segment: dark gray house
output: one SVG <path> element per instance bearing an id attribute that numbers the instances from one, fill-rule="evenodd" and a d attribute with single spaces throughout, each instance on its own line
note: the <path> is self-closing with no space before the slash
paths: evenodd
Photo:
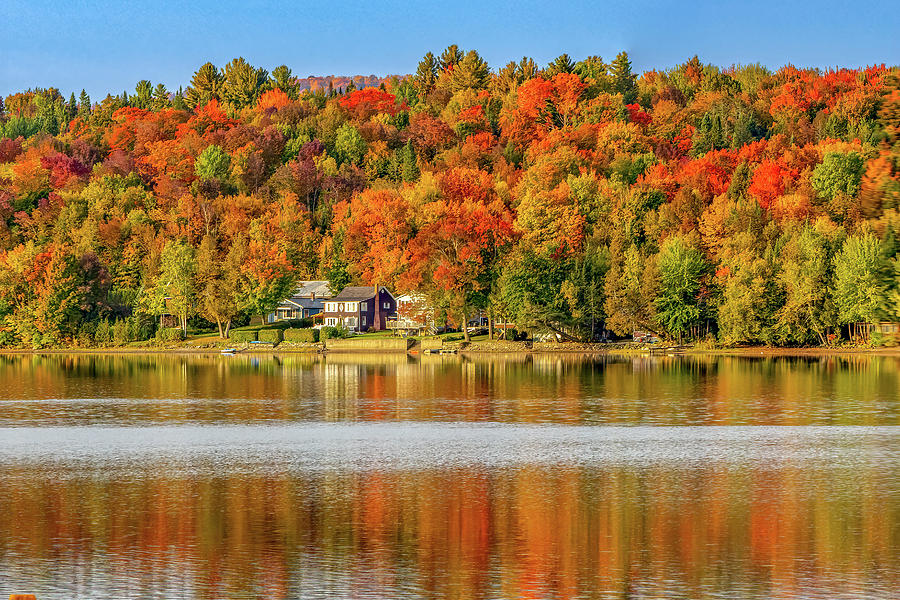
<path id="1" fill-rule="evenodd" d="M 287 320 L 309 318 L 323 311 L 325 302 L 332 294 L 327 281 L 300 281 L 293 294 L 281 302 L 274 312 L 268 315 L 267 320 L 270 323 Z"/>
<path id="2" fill-rule="evenodd" d="M 387 329 L 387 319 L 396 317 L 397 303 L 393 295 L 384 286 L 379 286 L 377 294 L 375 286 L 347 286 L 339 294 L 325 301 L 324 316 L 324 325 L 329 326 L 340 326 L 353 331 L 382 330 Z"/>

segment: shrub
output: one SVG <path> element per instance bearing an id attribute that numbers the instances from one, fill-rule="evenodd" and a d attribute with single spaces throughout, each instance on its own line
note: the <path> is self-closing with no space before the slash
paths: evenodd
<path id="1" fill-rule="evenodd" d="M 130 342 L 128 331 L 128 324 L 123 320 L 116 320 L 111 329 L 112 344 L 116 346 L 124 346 L 129 340 Z"/>
<path id="2" fill-rule="evenodd" d="M 284 331 L 284 340 L 293 343 L 314 343 L 319 341 L 319 330 L 310 328 L 301 329 L 295 328 L 291 328 Z"/>
<path id="3" fill-rule="evenodd" d="M 85 322 L 81 324 L 76 337 L 76 340 L 79 347 L 87 348 L 92 346 L 94 342 L 94 334 L 96 327 L 94 323 L 90 322 Z"/>
<path id="4" fill-rule="evenodd" d="M 284 340 L 283 334 L 281 329 L 265 329 L 258 332 L 258 340 L 261 342 L 266 342 L 275 344 L 279 343 Z"/>
<path id="5" fill-rule="evenodd" d="M 229 339 L 234 342 L 241 343 L 246 343 L 258 340 L 257 339 L 257 331 L 253 330 L 249 331 L 243 330 L 233 330 L 229 332 Z"/>
<path id="6" fill-rule="evenodd" d="M 94 335 L 94 340 L 97 345 L 104 346 L 108 344 L 110 340 L 110 329 L 108 321 L 102 320 L 98 322 Z"/>
<path id="7" fill-rule="evenodd" d="M 346 328 L 330 326 L 326 326 L 321 329 L 320 335 L 320 339 L 324 340 L 331 339 L 336 339 L 345 338 L 349 336 L 349 332 Z"/>
<path id="8" fill-rule="evenodd" d="M 184 339 L 184 335 L 182 329 L 178 326 L 173 328 L 160 328 L 157 332 L 157 336 L 160 341 L 167 342 L 180 341 Z"/>

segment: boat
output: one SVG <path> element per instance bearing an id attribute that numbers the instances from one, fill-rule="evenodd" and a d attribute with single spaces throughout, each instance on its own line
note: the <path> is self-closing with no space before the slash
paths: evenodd
<path id="1" fill-rule="evenodd" d="M 221 354 L 226 355 L 232 355 L 237 353 L 237 349 L 235 348 L 225 348 L 221 350 Z"/>

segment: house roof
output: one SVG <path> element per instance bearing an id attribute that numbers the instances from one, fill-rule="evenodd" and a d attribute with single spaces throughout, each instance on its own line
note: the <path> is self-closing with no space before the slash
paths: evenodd
<path id="1" fill-rule="evenodd" d="M 300 296 L 310 297 L 314 292 L 317 298 L 321 297 L 327 298 L 332 295 L 328 281 L 299 281 L 296 289 L 292 295 L 292 298 Z"/>
<path id="2" fill-rule="evenodd" d="M 374 286 L 347 286 L 336 296 L 329 299 L 331 301 L 364 301 L 374 297 L 375 295 Z M 391 293 L 384 287 L 382 286 L 378 289 Z"/>
<path id="3" fill-rule="evenodd" d="M 303 298 L 294 296 L 288 299 L 284 300 L 279 304 L 279 308 L 301 308 L 313 310 L 321 310 L 324 306 L 325 299 L 319 299 Z"/>

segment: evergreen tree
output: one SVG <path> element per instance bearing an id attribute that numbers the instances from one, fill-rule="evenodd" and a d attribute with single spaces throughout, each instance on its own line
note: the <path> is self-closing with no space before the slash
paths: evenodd
<path id="1" fill-rule="evenodd" d="M 82 90 L 79 99 L 78 116 L 85 120 L 90 118 L 92 110 L 91 101 L 89 96 L 83 88 Z"/>
<path id="2" fill-rule="evenodd" d="M 270 87 L 274 89 L 279 89 L 284 92 L 287 96 L 293 100 L 297 99 L 299 95 L 299 85 L 290 68 L 285 65 L 281 65 L 272 70 L 271 74 Z"/>
<path id="3" fill-rule="evenodd" d="M 407 142 L 403 149 L 401 167 L 401 176 L 404 182 L 413 182 L 418 180 L 420 174 L 417 159 L 416 153 L 411 141 L 407 141 Z"/>
<path id="4" fill-rule="evenodd" d="M 637 96 L 636 75 L 632 74 L 631 64 L 627 52 L 622 51 L 618 54 L 610 66 L 610 72 L 614 90 L 618 93 L 622 94 L 624 102 L 627 104 L 635 103 Z"/>
<path id="5" fill-rule="evenodd" d="M 564 53 L 549 63 L 543 74 L 545 78 L 549 79 L 560 73 L 570 73 L 574 72 L 575 64 L 568 55 Z"/>
<path id="6" fill-rule="evenodd" d="M 137 83 L 133 100 L 134 105 L 139 108 L 146 109 L 150 108 L 152 99 L 153 90 L 152 83 L 148 80 L 142 80 Z"/>
<path id="7" fill-rule="evenodd" d="M 424 97 L 433 90 L 437 79 L 438 71 L 438 63 L 433 54 L 429 51 L 418 64 L 417 70 L 414 79 L 420 95 Z"/>
<path id="8" fill-rule="evenodd" d="M 531 57 L 523 57 L 519 62 L 516 69 L 516 76 L 519 83 L 522 83 L 538 76 L 539 69 L 536 62 Z"/>
<path id="9" fill-rule="evenodd" d="M 66 106 L 66 116 L 68 122 L 74 119 L 77 114 L 77 104 L 74 92 L 72 92 L 69 100 Z"/>
<path id="10" fill-rule="evenodd" d="M 703 115 L 695 133 L 693 147 L 693 151 L 696 156 L 701 156 L 707 152 L 723 148 L 727 145 L 725 136 L 723 131 L 722 118 L 717 114 L 708 112 Z"/>
<path id="11" fill-rule="evenodd" d="M 187 110 L 188 106 L 187 102 L 185 98 L 185 94 L 181 85 L 174 95 L 172 102 L 172 107 L 177 110 Z"/>
<path id="12" fill-rule="evenodd" d="M 224 78 L 217 67 L 208 61 L 198 69 L 192 77 L 191 84 L 184 93 L 184 100 L 187 106 L 191 108 L 201 107 L 207 104 L 211 99 L 221 99 L 222 89 Z"/>
<path id="13" fill-rule="evenodd" d="M 738 165 L 733 174 L 727 192 L 728 198 L 735 200 L 743 198 L 749 186 L 751 177 L 751 170 L 748 163 L 745 161 Z"/>
<path id="14" fill-rule="evenodd" d="M 152 108 L 157 111 L 165 109 L 169 107 L 171 103 L 169 97 L 169 93 L 165 85 L 161 83 L 158 83 L 153 92 L 152 103 Z"/>
<path id="15" fill-rule="evenodd" d="M 438 60 L 440 69 L 444 71 L 456 66 L 462 59 L 462 51 L 454 44 L 449 46 L 443 51 Z"/>
<path id="16" fill-rule="evenodd" d="M 590 56 L 576 64 L 573 70 L 584 82 L 588 84 L 588 88 L 584 94 L 589 98 L 595 97 L 601 92 L 606 93 L 612 91 L 613 88 L 609 74 L 609 68 L 600 56 Z"/>
<path id="17" fill-rule="evenodd" d="M 465 56 L 456 66 L 452 71 L 450 84 L 451 90 L 455 92 L 466 89 L 484 89 L 487 85 L 489 73 L 488 65 L 475 50 L 471 50 Z"/>
<path id="18" fill-rule="evenodd" d="M 222 99 L 229 103 L 232 107 L 238 109 L 255 104 L 260 94 L 268 88 L 268 72 L 261 68 L 256 68 L 251 65 L 242 57 L 238 57 L 229 62 L 224 69 L 223 74 Z"/>

